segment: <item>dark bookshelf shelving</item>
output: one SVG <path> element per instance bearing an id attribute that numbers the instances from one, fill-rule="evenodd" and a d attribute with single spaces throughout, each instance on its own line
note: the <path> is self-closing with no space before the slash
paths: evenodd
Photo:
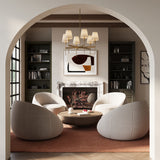
<path id="1" fill-rule="evenodd" d="M 133 101 L 134 97 L 135 81 L 135 64 L 134 66 L 135 60 L 135 42 L 110 42 L 109 45 L 109 92 L 123 92 L 125 93 L 127 97 L 126 102 L 130 102 Z"/>
<path id="2" fill-rule="evenodd" d="M 25 100 L 29 102 L 31 102 L 33 97 L 35 93 L 40 92 L 51 92 L 51 50 L 51 42 L 29 41 L 27 41 L 25 47 L 26 48 L 25 53 L 26 51 L 25 55 L 26 61 L 25 60 L 26 66 L 26 70 L 25 74 L 26 74 Z"/>

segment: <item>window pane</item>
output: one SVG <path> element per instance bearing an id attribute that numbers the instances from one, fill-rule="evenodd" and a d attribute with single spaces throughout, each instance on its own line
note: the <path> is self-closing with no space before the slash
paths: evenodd
<path id="1" fill-rule="evenodd" d="M 14 71 L 16 68 L 16 61 L 12 59 L 12 66 L 11 66 Z"/>
<path id="2" fill-rule="evenodd" d="M 13 91 L 12 93 L 15 94 L 16 92 L 15 93 L 16 89 L 16 85 L 14 84 L 12 85 L 13 89 L 12 87 Z"/>
<path id="3" fill-rule="evenodd" d="M 17 48 L 17 59 L 21 58 L 19 56 L 19 50 Z"/>
<path id="4" fill-rule="evenodd" d="M 19 82 L 19 72 L 16 72 L 16 82 Z"/>
<path id="5" fill-rule="evenodd" d="M 12 95 L 13 94 L 12 89 L 12 84 L 10 84 L 10 95 Z"/>
<path id="6" fill-rule="evenodd" d="M 16 72 L 12 72 L 12 77 L 13 75 L 12 79 L 12 82 L 16 82 Z"/>
<path id="7" fill-rule="evenodd" d="M 17 95 L 16 98 L 16 100 L 20 100 L 19 97 L 19 95 Z"/>
<path id="8" fill-rule="evenodd" d="M 15 47 L 15 58 L 17 58 L 17 49 Z"/>
<path id="9" fill-rule="evenodd" d="M 19 84 L 16 84 L 16 94 L 19 94 Z"/>
<path id="10" fill-rule="evenodd" d="M 19 70 L 19 61 L 17 61 L 16 68 L 16 70 Z"/>
<path id="11" fill-rule="evenodd" d="M 15 96 L 12 97 L 13 102 L 13 104 L 15 100 Z"/>
<path id="12" fill-rule="evenodd" d="M 20 47 L 19 44 L 19 40 L 16 44 L 16 47 L 20 48 L 18 47 Z"/>
<path id="13" fill-rule="evenodd" d="M 16 51 L 15 47 L 13 50 L 12 57 L 15 58 L 15 49 Z"/>

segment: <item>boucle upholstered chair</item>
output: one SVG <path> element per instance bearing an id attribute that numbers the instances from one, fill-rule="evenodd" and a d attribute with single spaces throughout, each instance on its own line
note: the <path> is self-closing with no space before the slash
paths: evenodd
<path id="1" fill-rule="evenodd" d="M 124 103 L 126 96 L 124 93 L 120 92 L 109 92 L 111 93 L 107 93 L 102 96 L 96 100 L 96 101 L 93 106 L 92 110 L 94 111 L 98 111 L 102 113 L 103 115 L 107 113 L 111 110 L 120 106 Z"/>
<path id="2" fill-rule="evenodd" d="M 11 119 L 12 129 L 15 135 L 20 138 L 28 140 L 43 140 L 53 138 L 61 134 L 63 130 L 63 126 L 62 123 L 58 117 L 59 116 L 57 116 L 48 110 L 42 107 L 35 105 L 31 103 L 19 101 L 15 101 L 12 107 L 11 115 Z"/>
<path id="3" fill-rule="evenodd" d="M 33 98 L 32 103 L 40 106 L 46 108 L 56 114 L 58 114 L 58 113 L 66 110 L 67 109 L 65 101 L 60 97 L 52 93 L 46 92 L 38 92 L 40 93 L 36 93 Z"/>
<path id="4" fill-rule="evenodd" d="M 129 103 L 115 109 L 111 111 L 107 114 L 103 116 L 102 117 L 99 121 L 97 125 L 97 129 L 100 135 L 101 135 L 107 138 L 118 140 L 132 140 L 140 138 L 144 136 L 148 133 L 149 127 L 149 108 L 145 102 L 144 102 L 136 101 L 138 102 Z"/>

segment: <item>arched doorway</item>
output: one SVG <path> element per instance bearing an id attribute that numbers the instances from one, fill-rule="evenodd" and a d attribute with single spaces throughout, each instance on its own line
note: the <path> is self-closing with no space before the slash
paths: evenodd
<path id="1" fill-rule="evenodd" d="M 111 10 L 97 7 L 89 5 L 82 5 L 82 7 L 95 7 L 95 9 L 103 11 L 103 12 L 111 15 L 119 19 L 125 23 L 137 33 L 143 42 L 150 56 L 150 67 L 151 78 L 150 93 L 153 97 L 154 85 L 153 83 L 152 83 L 154 75 L 153 76 L 154 66 L 154 59 L 151 47 L 145 36 L 139 29 L 137 26 L 136 26 L 129 20 L 123 16 Z M 9 106 L 8 103 L 9 102 L 8 99 L 9 98 L 7 95 L 9 95 L 9 87 L 7 84 L 9 84 L 9 64 L 11 53 L 16 42 L 23 34 L 28 28 L 36 22 L 44 17 L 45 17 L 50 14 L 55 12 L 60 9 L 63 9 L 63 7 L 68 7 L 68 8 L 76 6 L 77 5 L 67 5 L 69 6 L 65 6 L 53 9 L 45 12 L 38 16 L 34 18 L 29 22 L 17 33 L 15 37 L 12 41 L 10 46 L 8 50 L 6 61 L 6 106 L 8 107 Z M 150 114 L 151 120 L 150 124 L 152 124 L 153 118 L 154 105 L 154 101 L 152 100 L 150 100 L 151 111 Z M 151 144 L 150 142 L 151 149 L 154 144 L 154 140 L 152 134 L 152 125 L 150 125 L 151 131 Z M 9 113 L 9 109 L 8 108 L 7 113 Z"/>

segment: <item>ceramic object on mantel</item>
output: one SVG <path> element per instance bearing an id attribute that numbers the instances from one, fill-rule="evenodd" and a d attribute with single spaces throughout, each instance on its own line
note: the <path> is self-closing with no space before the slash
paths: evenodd
<path id="1" fill-rule="evenodd" d="M 96 94 L 94 93 L 90 93 L 87 99 L 87 102 L 90 103 L 94 103 L 96 100 Z"/>

